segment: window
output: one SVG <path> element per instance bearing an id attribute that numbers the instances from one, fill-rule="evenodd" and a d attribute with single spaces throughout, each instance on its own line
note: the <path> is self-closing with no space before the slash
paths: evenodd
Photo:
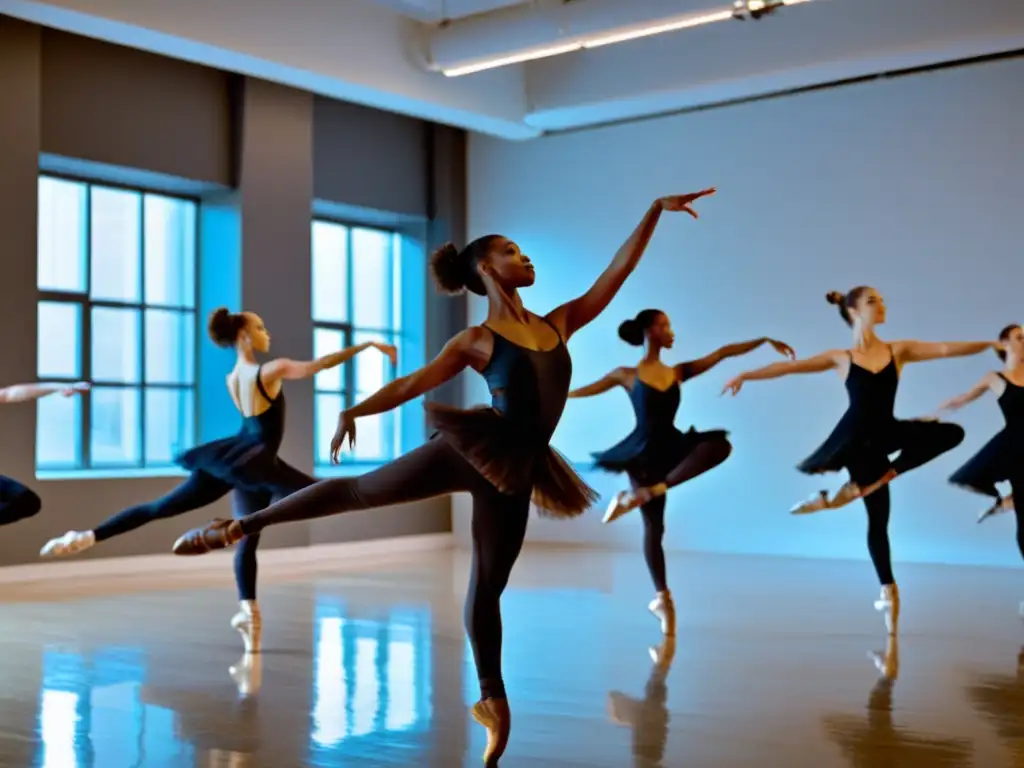
<path id="1" fill-rule="evenodd" d="M 193 443 L 195 422 L 196 306 L 196 202 L 189 200 L 42 175 L 39 180 L 38 259 L 38 379 L 49 381 L 90 381 L 94 387 L 83 397 L 41 399 L 38 404 L 36 470 L 136 469 L 172 466 L 174 456 Z"/>
<path id="2" fill-rule="evenodd" d="M 351 346 L 369 341 L 380 341 L 395 345 L 400 334 L 401 316 L 400 236 L 394 232 L 316 220 L 312 226 L 312 313 L 314 324 L 314 355 L 318 357 Z M 330 464 L 329 444 L 336 427 L 338 413 L 381 388 L 393 378 L 395 372 L 386 357 L 371 351 L 358 356 L 349 364 L 317 374 L 315 378 L 315 461 L 320 466 Z M 391 412 L 360 420 L 356 446 L 350 460 L 372 462 L 388 461 L 397 454 L 400 444 L 400 420 Z"/>

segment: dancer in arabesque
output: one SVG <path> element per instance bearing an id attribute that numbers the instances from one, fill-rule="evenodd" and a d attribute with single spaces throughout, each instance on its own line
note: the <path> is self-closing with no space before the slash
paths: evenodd
<path id="1" fill-rule="evenodd" d="M 0 526 L 11 524 L 35 516 L 41 510 L 41 500 L 37 494 L 13 478 L 0 474 Z M 51 383 L 18 384 L 0 388 L 0 404 L 15 404 L 33 401 L 59 393 L 65 397 L 78 396 L 90 389 L 90 384 L 83 382 L 73 384 Z"/>
<path id="2" fill-rule="evenodd" d="M 516 243 L 499 234 L 477 238 L 461 251 L 450 243 L 433 254 L 430 265 L 439 288 L 452 294 L 467 289 L 488 299 L 487 321 L 458 333 L 429 365 L 388 385 L 340 416 L 331 451 L 336 459 L 344 441 L 355 441 L 357 419 L 391 410 L 447 382 L 468 367 L 483 375 L 492 394 L 492 406 L 465 410 L 431 405 L 428 417 L 439 432 L 424 445 L 378 469 L 361 476 L 326 480 L 239 521 L 219 520 L 183 535 L 174 546 L 176 554 L 195 555 L 229 546 L 272 525 L 397 504 L 458 492 L 469 492 L 473 498 L 471 581 L 466 603 L 466 626 L 473 650 L 482 694 L 472 714 L 489 731 L 484 763 L 495 766 L 506 746 L 512 722 L 501 667 L 502 628 L 499 602 L 524 540 L 531 498 L 542 514 L 565 518 L 581 515 L 597 496 L 549 444 L 565 404 L 571 377 L 571 362 L 566 343 L 605 309 L 638 263 L 664 211 L 681 211 L 697 217 L 691 204 L 715 190 L 656 199 L 596 282 L 581 296 L 540 317 L 524 307 L 519 291 L 535 282 L 535 268 Z"/>
<path id="3" fill-rule="evenodd" d="M 790 510 L 795 514 L 807 514 L 840 507 L 862 498 L 868 514 L 868 550 L 881 585 L 881 594 L 874 607 L 884 614 L 890 635 L 897 633 L 901 599 L 892 571 L 888 525 L 890 510 L 889 484 L 897 477 L 923 465 L 959 445 L 965 434 L 960 426 L 931 419 L 900 420 L 894 416 L 894 404 L 903 366 L 910 363 L 978 354 L 1001 346 L 999 342 L 927 342 L 908 340 L 887 343 L 876 336 L 875 328 L 886 321 L 886 306 L 881 295 L 873 287 L 858 286 L 845 295 L 834 291 L 826 295 L 828 302 L 837 306 L 843 319 L 852 329 L 852 346 L 848 349 L 833 349 L 810 358 L 777 363 L 738 375 L 726 384 L 725 391 L 737 394 L 745 382 L 778 378 L 792 374 L 817 373 L 835 369 L 843 379 L 850 399 L 849 407 L 825 442 L 797 468 L 812 475 L 847 469 L 851 477 L 831 499 L 825 491 Z M 896 460 L 890 462 L 889 456 L 898 453 Z"/>
<path id="4" fill-rule="evenodd" d="M 661 351 L 673 348 L 675 337 L 667 314 L 658 309 L 645 309 L 619 326 L 620 339 L 633 346 L 645 346 L 645 354 L 635 367 L 618 367 L 596 382 L 569 392 L 569 398 L 591 397 L 620 386 L 627 392 L 636 417 L 636 428 L 615 446 L 595 455 L 597 467 L 612 472 L 626 472 L 633 489 L 618 494 L 607 509 L 603 522 L 609 523 L 639 506 L 644 524 L 643 550 L 656 593 L 648 609 L 659 620 L 663 634 L 671 637 L 675 632 L 675 608 L 667 582 L 663 545 L 666 496 L 668 490 L 695 478 L 724 462 L 733 449 L 724 430 L 697 431 L 692 427 L 684 434 L 673 425 L 680 404 L 682 384 L 696 379 L 726 359 L 749 353 L 767 343 L 780 354 L 793 358 L 795 354 L 787 344 L 765 337 L 724 346 L 700 358 L 672 366 L 661 361 Z"/>
<path id="5" fill-rule="evenodd" d="M 176 459 L 179 465 L 191 473 L 183 483 L 159 499 L 125 509 L 89 530 L 74 530 L 48 542 L 41 550 L 41 556 L 69 556 L 155 521 L 174 517 L 204 507 L 233 492 L 233 513 L 239 517 L 266 508 L 274 498 L 281 498 L 317 482 L 278 457 L 286 423 L 283 381 L 305 379 L 346 362 L 367 349 L 377 348 L 395 362 L 395 347 L 371 341 L 309 361 L 279 358 L 260 364 L 256 356 L 270 351 L 271 337 L 259 315 L 251 312 L 233 313 L 222 307 L 210 314 L 208 333 L 217 346 L 236 349 L 236 367 L 227 375 L 226 386 L 234 404 L 243 418 L 239 433 L 192 448 Z M 240 608 L 230 624 L 241 634 L 247 655 L 260 651 L 262 622 L 256 593 L 258 535 L 246 536 L 236 551 L 234 566 Z"/>

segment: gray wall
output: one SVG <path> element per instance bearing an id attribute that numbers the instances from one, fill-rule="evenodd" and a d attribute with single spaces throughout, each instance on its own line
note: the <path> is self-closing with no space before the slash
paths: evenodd
<path id="1" fill-rule="evenodd" d="M 785 339 L 803 356 L 850 344 L 850 333 L 823 295 L 865 283 L 878 287 L 890 307 L 882 338 L 940 340 L 992 339 L 1006 323 L 1024 320 L 1020 211 L 1024 200 L 1024 101 L 1021 97 L 1024 59 L 990 62 L 560 136 L 518 144 L 472 136 L 469 157 L 469 236 L 497 230 L 517 239 L 538 266 L 539 280 L 525 298 L 539 312 L 580 293 L 598 274 L 656 196 L 718 185 L 718 196 L 700 203 L 701 218 L 664 217 L 640 266 L 607 312 L 571 341 L 575 386 L 593 380 L 617 365 L 634 365 L 640 354 L 617 339 L 617 324 L 647 306 L 666 309 L 678 334 L 669 362 L 693 358 L 726 343 L 770 334 Z M 812 518 L 788 516 L 789 506 L 825 486 L 834 489 L 846 478 L 801 476 L 793 467 L 823 441 L 847 405 L 843 384 L 832 374 L 750 383 L 736 399 L 718 396 L 730 375 L 779 359 L 764 348 L 742 360 L 727 362 L 685 387 L 678 425 L 730 429 L 736 450 L 723 466 L 668 494 L 667 546 L 677 549 L 865 558 L 865 520 L 861 506 Z M 896 560 L 1020 565 L 1010 515 L 977 527 L 973 518 L 987 501 L 946 484 L 946 478 L 1002 425 L 992 396 L 955 416 L 968 432 L 962 447 L 893 483 L 891 537 Z M 553 443 L 579 465 L 630 432 L 635 418 L 622 391 L 569 403 Z M 998 365 L 993 354 L 905 367 L 896 412 L 903 417 L 924 415 Z M 616 545 L 638 550 L 642 539 L 638 514 L 603 527 L 598 510 L 575 523 L 531 520 L 531 538 Z M 590 472 L 587 478 L 606 496 L 624 487 L 622 478 Z M 480 303 L 473 300 L 470 316 L 479 317 Z M 475 384 L 469 399 L 485 397 Z"/>
<path id="2" fill-rule="evenodd" d="M 6 104 L 0 116 L 0 179 L 0 231 L 4 232 L 3 279 L 0 283 L 0 325 L 3 335 L 0 384 L 35 379 L 36 323 L 36 179 L 43 153 L 191 180 L 219 190 L 204 209 L 233 213 L 241 245 L 241 304 L 262 313 L 274 335 L 276 352 L 298 358 L 311 355 L 309 224 L 313 199 L 408 216 L 433 216 L 427 235 L 461 238 L 464 224 L 465 138 L 461 132 L 390 114 L 316 98 L 312 95 L 50 30 L 0 16 L 0 88 Z M 70 528 L 88 528 L 119 508 L 149 500 L 170 490 L 180 478 L 34 480 L 35 407 L 28 405 L 0 409 L 0 471 L 33 486 L 43 499 L 44 512 L 36 518 L 5 529 L 0 539 L 0 565 L 34 561 L 43 541 Z M 346 516 L 325 525 L 298 524 L 269 532 L 264 546 L 298 545 L 451 530 L 447 498 L 424 503 Z M 229 512 L 227 501 L 175 520 L 153 524 L 91 550 L 89 557 L 167 552 L 174 537 L 186 527 Z M 313 461 L 312 382 L 289 383 L 289 423 L 282 454 L 291 463 L 309 472 Z M 457 327 L 465 312 L 460 301 L 431 298 L 428 302 L 429 356 Z M 203 354 L 199 378 L 221 379 L 231 362 L 229 355 Z M 231 217 L 220 216 L 215 226 L 231 228 Z"/>

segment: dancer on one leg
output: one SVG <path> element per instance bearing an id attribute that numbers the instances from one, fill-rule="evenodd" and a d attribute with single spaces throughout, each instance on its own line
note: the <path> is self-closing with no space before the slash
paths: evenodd
<path id="1" fill-rule="evenodd" d="M 354 346 L 309 362 L 279 358 L 260 365 L 255 356 L 269 351 L 271 338 L 259 316 L 250 312 L 232 314 L 222 307 L 211 314 L 208 331 L 216 345 L 236 348 L 236 365 L 226 379 L 227 390 L 244 421 L 238 434 L 189 449 L 176 462 L 191 473 L 186 480 L 164 497 L 126 509 L 90 530 L 69 532 L 48 542 L 41 550 L 41 556 L 65 556 L 75 554 L 111 538 L 130 532 L 148 523 L 184 514 L 212 503 L 233 491 L 234 514 L 244 516 L 264 508 L 275 498 L 280 498 L 316 482 L 313 478 L 287 464 L 277 456 L 285 428 L 285 403 L 282 381 L 304 379 L 344 363 L 368 348 L 377 348 L 395 362 L 395 347 L 374 342 Z M 247 652 L 259 652 L 261 621 L 256 595 L 258 534 L 242 541 L 235 555 L 235 575 L 241 611 L 232 620 L 232 626 L 241 633 Z"/>
<path id="2" fill-rule="evenodd" d="M 0 475 L 0 526 L 9 524 L 35 516 L 41 510 L 41 501 L 38 495 L 17 481 L 4 475 Z M 58 393 L 66 397 L 79 395 L 89 390 L 90 384 L 83 382 L 73 384 L 47 383 L 11 385 L 0 389 L 0 404 L 10 404 L 34 401 Z"/>
<path id="3" fill-rule="evenodd" d="M 473 495 L 473 563 L 465 618 L 480 681 L 481 699 L 473 708 L 475 718 L 488 729 L 487 765 L 495 765 L 506 747 L 511 721 L 501 669 L 501 598 L 525 536 L 531 497 L 542 513 L 557 517 L 577 517 L 593 503 L 595 494 L 548 444 L 565 405 L 571 377 L 571 360 L 565 343 L 604 310 L 637 265 L 663 211 L 684 211 L 696 216 L 691 203 L 714 190 L 657 199 L 595 284 L 582 296 L 541 317 L 525 309 L 519 291 L 535 283 L 534 267 L 513 241 L 496 234 L 474 240 L 462 252 L 448 244 L 433 255 L 430 266 L 440 288 L 451 293 L 469 290 L 488 299 L 487 322 L 460 332 L 429 365 L 392 383 L 341 415 L 331 450 L 336 460 L 343 441 L 354 441 L 358 418 L 391 410 L 445 383 L 469 367 L 484 376 L 492 395 L 492 406 L 463 410 L 432 405 L 429 416 L 440 433 L 422 446 L 379 469 L 358 477 L 325 480 L 240 521 L 216 520 L 181 537 L 173 549 L 177 554 L 195 555 L 226 547 L 271 525 L 402 503 L 463 491 Z"/>
<path id="4" fill-rule="evenodd" d="M 827 295 L 828 302 L 838 305 L 842 318 L 853 330 L 853 348 L 831 350 L 810 358 L 778 363 L 737 376 L 726 384 L 725 390 L 737 394 L 745 382 L 777 378 L 792 374 L 817 373 L 835 369 L 844 380 L 851 404 L 823 445 L 797 467 L 810 475 L 848 469 L 851 479 L 829 500 L 826 490 L 791 510 L 796 515 L 841 507 L 862 497 L 868 514 L 868 549 L 882 587 L 875 609 L 884 612 L 889 632 L 897 632 L 900 596 L 892 573 L 888 527 L 890 510 L 888 485 L 894 478 L 922 465 L 957 446 L 965 436 L 960 426 L 936 421 L 895 419 L 893 411 L 902 366 L 909 363 L 977 354 L 1000 346 L 1000 342 L 925 342 L 908 340 L 886 343 L 876 336 L 875 327 L 885 321 L 886 307 L 880 294 L 874 288 L 859 286 L 844 296 L 836 291 Z M 899 452 L 898 457 L 890 464 L 889 455 Z"/>
<path id="5" fill-rule="evenodd" d="M 619 367 L 594 383 L 569 392 L 570 399 L 595 396 L 618 386 L 626 389 L 638 423 L 629 435 L 610 449 L 595 455 L 597 466 L 608 471 L 628 473 L 633 490 L 620 492 L 608 508 L 603 521 L 607 523 L 640 506 L 644 527 L 644 554 L 656 591 L 655 599 L 647 607 L 659 619 L 663 634 L 671 636 L 675 630 L 675 610 L 666 579 L 665 558 L 663 549 L 665 498 L 667 490 L 694 478 L 722 463 L 731 454 L 731 445 L 724 430 L 680 432 L 673 423 L 681 401 L 681 384 L 698 377 L 725 359 L 746 354 L 767 343 L 780 353 L 792 358 L 794 352 L 784 343 L 765 338 L 727 345 L 701 358 L 673 366 L 663 363 L 660 358 L 661 350 L 672 348 L 675 338 L 668 316 L 658 309 L 645 309 L 619 326 L 619 337 L 633 346 L 647 345 L 644 356 L 635 367 Z"/>

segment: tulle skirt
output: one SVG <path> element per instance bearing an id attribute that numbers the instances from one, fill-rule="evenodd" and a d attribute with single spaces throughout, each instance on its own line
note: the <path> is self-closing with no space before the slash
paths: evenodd
<path id="1" fill-rule="evenodd" d="M 603 452 L 594 454 L 596 466 L 606 471 L 617 473 L 624 472 L 645 485 L 664 481 L 669 472 L 683 462 L 691 452 L 703 442 L 728 438 L 728 432 L 724 430 L 713 430 L 701 432 L 692 427 L 686 433 L 674 428 L 653 433 L 638 429 L 617 444 Z"/>

